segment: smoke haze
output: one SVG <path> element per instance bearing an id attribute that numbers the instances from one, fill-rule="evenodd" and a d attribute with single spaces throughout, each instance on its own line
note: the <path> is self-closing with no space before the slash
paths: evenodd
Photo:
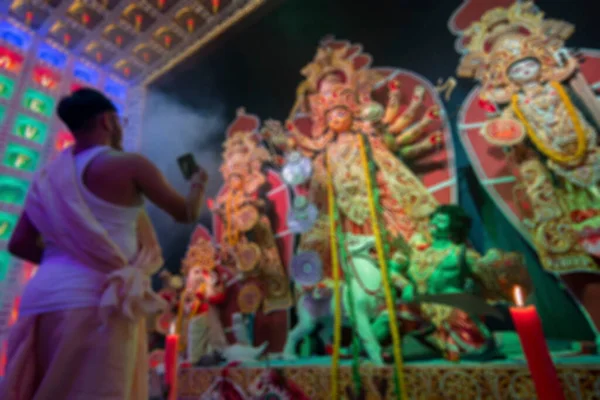
<path id="1" fill-rule="evenodd" d="M 187 194 L 189 185 L 184 179 L 177 163 L 177 158 L 186 153 L 192 153 L 200 165 L 205 168 L 209 176 L 207 187 L 207 197 L 214 197 L 222 182 L 219 168 L 221 161 L 221 148 L 227 123 L 224 106 L 213 108 L 211 113 L 203 114 L 194 109 L 184 105 L 172 97 L 156 91 L 149 91 L 146 101 L 141 142 L 141 152 L 154 162 L 165 175 L 168 181 L 182 194 Z M 179 270 L 179 264 L 187 245 L 194 226 L 178 224 L 168 215 L 151 204 L 147 204 L 148 213 L 154 224 L 162 247 L 167 268 L 173 271 Z M 204 225 L 210 224 L 210 216 L 205 206 L 202 212 L 201 221 Z"/>

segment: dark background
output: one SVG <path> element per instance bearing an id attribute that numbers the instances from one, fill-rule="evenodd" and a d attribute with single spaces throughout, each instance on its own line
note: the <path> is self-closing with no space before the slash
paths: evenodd
<path id="1" fill-rule="evenodd" d="M 320 39 L 329 34 L 339 38 L 361 43 L 366 51 L 373 55 L 375 66 L 393 66 L 413 70 L 435 82 L 436 78 L 454 75 L 459 58 L 454 49 L 455 36 L 447 29 L 447 21 L 460 4 L 461 0 L 288 0 L 266 15 L 254 19 L 252 26 L 241 26 L 232 34 L 192 57 L 172 70 L 153 84 L 152 88 L 175 98 L 191 107 L 208 112 L 224 102 L 231 117 L 237 107 L 242 105 L 264 117 L 270 116 L 284 118 L 293 104 L 295 90 L 301 79 L 299 70 L 312 59 Z M 598 11 L 600 6 L 596 0 L 540 0 L 535 2 L 549 17 L 563 19 L 576 24 L 577 32 L 569 42 L 569 46 L 595 47 L 600 41 Z M 451 115 L 461 102 L 464 94 L 473 85 L 468 80 L 460 80 L 460 85 L 448 110 Z"/>
<path id="2" fill-rule="evenodd" d="M 272 118 L 284 121 L 293 105 L 297 85 L 301 82 L 300 69 L 312 60 L 319 41 L 327 35 L 363 44 L 364 49 L 374 57 L 373 66 L 393 66 L 415 71 L 433 82 L 454 75 L 459 59 L 454 47 L 455 36 L 447 29 L 447 21 L 460 4 L 461 0 L 288 0 L 251 19 L 184 62 L 151 85 L 147 104 L 142 150 L 161 167 L 178 188 L 186 190 L 175 162 L 176 156 L 191 150 L 210 173 L 209 196 L 213 196 L 221 183 L 218 168 L 225 127 L 234 118 L 236 109 L 242 106 L 263 119 Z M 527 253 L 530 268 L 537 268 L 535 256 L 480 188 L 456 139 L 460 202 L 475 219 L 471 242 L 480 251 L 493 246 Z M 535 2 L 549 17 L 563 19 L 577 24 L 577 32 L 567 44 L 571 47 L 600 48 L 598 0 L 541 0 Z M 156 224 L 169 268 L 176 271 L 187 246 L 192 227 L 179 226 L 152 208 L 151 215 Z M 459 106 L 474 83 L 467 80 L 460 81 L 446 109 L 454 125 Z M 553 294 L 547 293 L 546 305 L 552 309 L 557 297 L 555 284 Z M 201 222 L 210 226 L 210 219 L 205 211 Z"/>

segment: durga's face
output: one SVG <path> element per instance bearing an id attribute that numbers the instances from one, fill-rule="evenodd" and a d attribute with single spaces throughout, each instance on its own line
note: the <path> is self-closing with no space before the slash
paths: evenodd
<path id="1" fill-rule="evenodd" d="M 531 58 L 520 60 L 512 64 L 509 68 L 507 72 L 509 78 L 514 82 L 521 85 L 531 82 L 538 79 L 540 72 L 541 68 L 541 64 L 537 59 Z"/>
<path id="2" fill-rule="evenodd" d="M 347 108 L 343 107 L 335 107 L 328 112 L 326 117 L 327 125 L 333 132 L 337 133 L 341 133 L 349 131 L 352 127 L 353 117 L 351 113 Z"/>

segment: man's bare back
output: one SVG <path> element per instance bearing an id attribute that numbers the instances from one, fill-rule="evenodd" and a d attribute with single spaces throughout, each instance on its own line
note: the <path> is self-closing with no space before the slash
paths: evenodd
<path id="1" fill-rule="evenodd" d="M 112 150 L 98 155 L 88 166 L 84 174 L 84 183 L 91 192 L 100 198 L 114 204 L 128 207 L 140 205 L 145 197 L 172 216 L 178 222 L 191 222 L 198 215 L 188 215 L 186 206 L 187 200 L 173 189 L 156 166 L 142 155 Z M 205 180 L 205 175 L 192 178 L 200 184 Z"/>
<path id="2" fill-rule="evenodd" d="M 83 180 L 86 187 L 95 195 L 101 199 L 116 205 L 128 207 L 138 206 L 142 204 L 142 194 L 135 184 L 135 168 L 137 155 L 112 150 L 100 154 L 93 159 L 88 165 L 83 175 Z"/>

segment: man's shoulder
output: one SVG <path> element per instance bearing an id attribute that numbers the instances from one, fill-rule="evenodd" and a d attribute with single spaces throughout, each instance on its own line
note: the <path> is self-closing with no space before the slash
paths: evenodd
<path id="1" fill-rule="evenodd" d="M 154 167 L 153 163 L 146 157 L 142 154 L 130 152 L 115 151 L 110 154 L 114 161 L 114 165 L 124 170 L 146 172 L 150 169 Z"/>
<path id="2" fill-rule="evenodd" d="M 147 158 L 141 154 L 132 152 L 129 152 L 113 150 L 108 153 L 110 157 L 117 162 L 131 164 L 142 163 L 147 161 Z"/>

